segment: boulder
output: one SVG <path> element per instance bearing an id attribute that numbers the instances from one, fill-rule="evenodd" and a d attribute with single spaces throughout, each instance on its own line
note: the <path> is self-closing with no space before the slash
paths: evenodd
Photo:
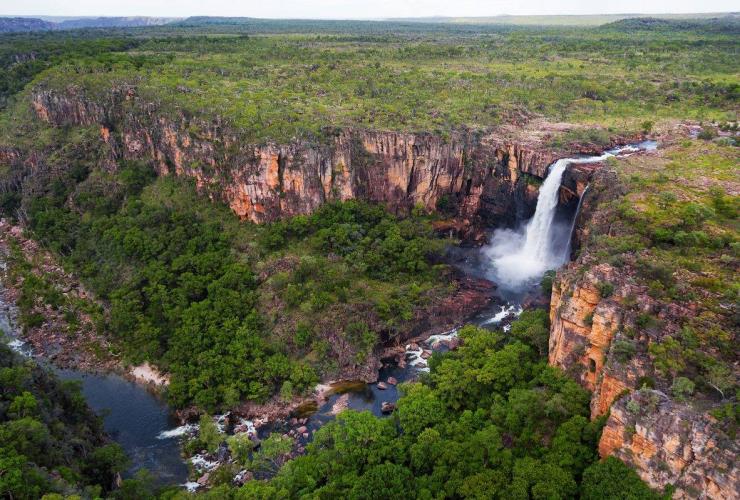
<path id="1" fill-rule="evenodd" d="M 391 413 L 395 410 L 396 406 L 395 403 L 389 402 L 382 402 L 381 407 L 381 412 L 387 414 Z"/>

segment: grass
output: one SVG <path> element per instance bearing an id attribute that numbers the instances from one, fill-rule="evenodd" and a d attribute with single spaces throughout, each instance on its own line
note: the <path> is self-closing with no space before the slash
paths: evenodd
<path id="1" fill-rule="evenodd" d="M 668 143 L 657 154 L 632 156 L 618 160 L 615 164 L 626 194 L 613 200 L 604 210 L 603 221 L 609 221 L 608 233 L 619 236 L 600 236 L 606 228 L 596 224 L 589 249 L 599 262 L 607 261 L 620 268 L 619 273 L 646 287 L 646 292 L 659 309 L 667 312 L 668 325 L 661 326 L 663 320 L 644 312 L 637 316 L 636 327 L 651 332 L 649 351 L 656 366 L 669 385 L 673 378 L 684 376 L 696 384 L 703 397 L 717 397 L 720 389 L 726 391 L 737 384 L 736 374 L 731 368 L 737 360 L 733 342 L 738 320 L 733 312 L 740 299 L 740 284 L 736 272 L 740 256 L 740 184 L 737 180 L 737 168 L 740 163 L 740 150 L 733 146 L 697 139 Z"/>
<path id="2" fill-rule="evenodd" d="M 464 128 L 482 129 L 542 115 L 551 120 L 636 130 L 643 121 L 667 118 L 734 120 L 738 112 L 737 39 L 727 35 L 696 32 L 642 33 L 601 32 L 582 29 L 484 31 L 476 36 L 451 31 L 443 34 L 387 35 L 286 34 L 241 36 L 228 38 L 208 36 L 149 38 L 127 52 L 113 52 L 97 57 L 83 57 L 63 63 L 41 73 L 34 83 L 64 90 L 72 83 L 95 99 L 103 100 L 114 86 L 131 83 L 142 100 L 156 104 L 162 112 L 210 119 L 218 114 L 243 131 L 248 141 L 286 141 L 296 138 L 321 138 L 323 127 L 353 127 L 446 133 Z"/>

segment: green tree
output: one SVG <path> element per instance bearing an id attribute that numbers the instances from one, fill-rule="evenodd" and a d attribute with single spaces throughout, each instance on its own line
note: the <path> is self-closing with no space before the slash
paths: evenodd
<path id="1" fill-rule="evenodd" d="M 661 497 L 653 492 L 638 476 L 635 472 L 618 459 L 613 457 L 609 457 L 603 461 L 594 463 L 585 470 L 580 491 L 582 499 L 587 500 L 605 499 L 610 500 L 624 499 L 637 500 L 656 500 Z"/>
<path id="2" fill-rule="evenodd" d="M 370 468 L 361 476 L 357 480 L 352 490 L 351 497 L 365 500 L 406 499 L 414 491 L 413 486 L 413 477 L 410 471 L 401 465 L 390 463 L 384 463 Z"/>
<path id="3" fill-rule="evenodd" d="M 86 459 L 83 469 L 84 474 L 93 482 L 100 484 L 106 492 L 113 489 L 116 475 L 125 469 L 130 463 L 128 458 L 119 444 L 109 444 L 95 449 Z"/>
<path id="4" fill-rule="evenodd" d="M 198 438 L 200 442 L 202 442 L 205 449 L 211 453 L 216 452 L 221 443 L 224 441 L 224 436 L 221 432 L 211 416 L 207 414 L 203 414 L 200 418 L 199 423 L 199 434 Z"/>
<path id="5" fill-rule="evenodd" d="M 254 471 L 273 474 L 277 472 L 286 459 L 287 455 L 291 452 L 293 444 L 293 440 L 288 437 L 276 433 L 272 433 L 269 437 L 262 441 L 259 451 L 253 455 L 250 465 L 250 469 Z"/>
<path id="6" fill-rule="evenodd" d="M 249 465 L 250 456 L 254 448 L 254 443 L 246 433 L 240 433 L 227 437 L 227 443 L 232 456 L 240 465 L 245 466 Z"/>
<path id="7" fill-rule="evenodd" d="M 532 309 L 534 310 L 523 311 L 517 321 L 512 324 L 511 333 L 514 337 L 535 348 L 541 357 L 547 355 L 549 338 L 549 317 L 547 311 L 543 309 Z"/>

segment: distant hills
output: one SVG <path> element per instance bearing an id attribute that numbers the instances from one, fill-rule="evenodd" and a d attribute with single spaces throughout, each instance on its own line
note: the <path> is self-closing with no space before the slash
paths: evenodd
<path id="1" fill-rule="evenodd" d="M 54 29 L 54 23 L 35 18 L 26 18 L 16 17 L 14 18 L 0 18 L 0 33 L 19 32 L 43 31 Z"/>
<path id="2" fill-rule="evenodd" d="M 394 18 L 384 19 L 388 21 L 416 22 L 425 23 L 481 24 L 515 25 L 522 26 L 591 26 L 595 27 L 628 19 L 648 18 L 666 20 L 696 20 L 728 17 L 738 19 L 740 14 L 736 12 L 728 13 L 658 14 L 607 14 L 585 15 L 533 15 L 529 16 L 511 15 L 504 15 L 484 17 L 429 17 L 407 18 Z"/>
<path id="3" fill-rule="evenodd" d="M 376 19 L 375 22 L 396 23 L 439 24 L 474 25 L 527 26 L 566 26 L 599 27 L 621 30 L 704 29 L 715 31 L 727 31 L 734 32 L 740 22 L 740 13 L 664 14 L 656 15 L 630 14 L 531 16 L 506 15 L 487 17 L 432 17 Z M 170 25 L 182 28 L 216 26 L 269 26 L 277 24 L 284 27 L 292 23 L 316 24 L 329 23 L 336 25 L 344 22 L 351 23 L 359 20 L 348 21 L 334 20 L 328 21 L 316 20 L 262 19 L 246 17 L 214 17 L 198 16 L 185 18 L 136 16 L 132 17 L 65 17 L 40 16 L 36 17 L 0 17 L 0 33 L 48 31 L 90 28 L 117 28 L 146 27 Z M 371 19 L 362 22 L 372 23 Z"/>
<path id="4" fill-rule="evenodd" d="M 740 16 L 734 15 L 727 15 L 720 17 L 693 19 L 671 19 L 651 17 L 629 18 L 610 23 L 600 26 L 600 30 L 608 30 L 629 32 L 642 31 L 699 31 L 732 34 L 740 34 Z"/>
<path id="5" fill-rule="evenodd" d="M 96 17 L 62 18 L 56 19 L 52 17 L 31 18 L 21 17 L 0 17 L 0 33 L 62 30 L 88 28 L 116 28 L 137 27 L 158 26 L 167 24 L 171 22 L 180 20 L 182 18 L 169 18 L 136 16 L 134 17 Z"/>

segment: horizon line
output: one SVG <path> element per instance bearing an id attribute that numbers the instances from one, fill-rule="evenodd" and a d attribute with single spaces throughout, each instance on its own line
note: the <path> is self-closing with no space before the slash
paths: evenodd
<path id="1" fill-rule="evenodd" d="M 262 17 L 243 15 L 212 15 L 193 14 L 183 16 L 130 14 L 124 15 L 108 14 L 104 15 L 88 14 L 77 15 L 71 14 L 67 15 L 59 14 L 0 14 L 0 18 L 24 18 L 28 19 L 41 18 L 64 18 L 71 19 L 94 18 L 138 18 L 161 19 L 184 20 L 195 17 L 204 18 L 221 18 L 292 21 L 376 21 L 424 20 L 447 19 L 486 19 L 502 17 L 579 17 L 606 16 L 649 16 L 674 15 L 683 16 L 715 14 L 720 15 L 739 15 L 740 11 L 703 11 L 681 12 L 621 12 L 565 14 L 498 14 L 474 16 L 464 15 L 439 15 L 417 16 L 383 17 Z"/>

